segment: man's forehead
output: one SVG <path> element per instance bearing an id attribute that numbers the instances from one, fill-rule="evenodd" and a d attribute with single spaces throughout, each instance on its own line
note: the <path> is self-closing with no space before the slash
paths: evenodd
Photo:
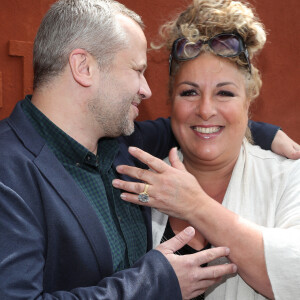
<path id="1" fill-rule="evenodd" d="M 125 31 L 129 32 L 134 31 L 138 31 L 143 33 L 143 30 L 141 26 L 136 21 L 129 17 L 121 13 L 116 15 L 116 19 L 119 23 L 124 29 Z"/>

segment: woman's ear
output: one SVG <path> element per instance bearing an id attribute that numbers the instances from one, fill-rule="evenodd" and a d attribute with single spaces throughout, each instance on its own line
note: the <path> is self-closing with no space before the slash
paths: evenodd
<path id="1" fill-rule="evenodd" d="M 73 77 L 76 82 L 84 87 L 88 87 L 92 85 L 92 78 L 94 67 L 96 61 L 91 54 L 89 54 L 86 50 L 82 49 L 75 49 L 70 53 L 69 58 L 69 63 L 70 67 Z"/>

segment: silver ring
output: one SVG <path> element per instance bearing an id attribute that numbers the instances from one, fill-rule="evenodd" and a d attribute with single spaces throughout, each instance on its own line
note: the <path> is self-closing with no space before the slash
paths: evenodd
<path id="1" fill-rule="evenodd" d="M 145 203 L 149 202 L 149 193 L 148 195 L 147 191 L 149 187 L 149 185 L 147 184 L 145 184 L 145 187 L 143 192 L 138 195 L 138 200 L 141 202 Z"/>

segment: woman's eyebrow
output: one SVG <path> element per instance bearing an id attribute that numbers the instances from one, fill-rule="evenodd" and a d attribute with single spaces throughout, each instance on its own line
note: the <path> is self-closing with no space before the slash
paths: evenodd
<path id="1" fill-rule="evenodd" d="M 196 88 L 199 88 L 199 85 L 196 83 L 188 81 L 184 81 L 182 82 L 181 82 L 177 85 L 179 86 L 185 84 L 190 85 Z"/>
<path id="2" fill-rule="evenodd" d="M 215 86 L 217 87 L 221 87 L 227 85 L 233 85 L 237 87 L 239 87 L 233 82 L 223 82 L 219 83 Z"/>

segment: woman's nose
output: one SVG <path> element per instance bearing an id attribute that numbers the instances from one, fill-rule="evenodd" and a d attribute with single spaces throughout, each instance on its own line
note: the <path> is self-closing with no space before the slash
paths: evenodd
<path id="1" fill-rule="evenodd" d="M 212 116 L 216 115 L 216 109 L 215 104 L 212 98 L 207 96 L 200 99 L 197 106 L 196 107 L 196 114 L 200 116 L 203 120 L 207 120 L 211 118 Z"/>

